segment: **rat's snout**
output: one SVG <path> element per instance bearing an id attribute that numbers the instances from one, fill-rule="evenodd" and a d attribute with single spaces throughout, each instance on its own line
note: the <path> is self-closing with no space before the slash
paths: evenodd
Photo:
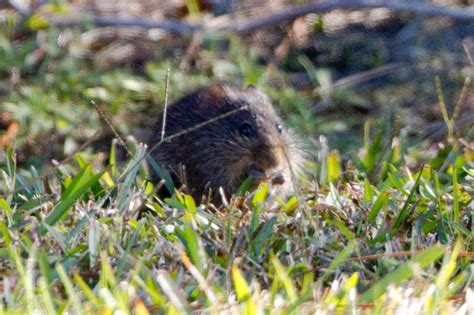
<path id="1" fill-rule="evenodd" d="M 264 170 L 263 168 L 253 165 L 250 169 L 250 174 L 249 174 L 252 178 L 254 183 L 257 184 L 263 180 L 267 180 L 271 182 L 272 184 L 277 185 L 283 185 L 285 182 L 285 178 L 284 178 L 282 170 L 278 169 L 270 169 Z"/>
<path id="2" fill-rule="evenodd" d="M 249 174 L 253 179 L 254 184 L 257 184 L 263 180 L 269 181 L 274 185 L 284 185 L 289 178 L 285 178 L 285 171 L 287 163 L 285 163 L 284 156 L 283 148 L 280 146 L 275 146 L 259 150 L 257 154 L 255 154 L 254 161 L 250 168 Z"/>

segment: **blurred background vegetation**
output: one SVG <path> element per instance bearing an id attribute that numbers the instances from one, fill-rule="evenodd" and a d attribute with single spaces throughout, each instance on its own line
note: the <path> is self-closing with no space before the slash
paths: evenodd
<path id="1" fill-rule="evenodd" d="M 316 152 L 318 135 L 326 135 L 330 146 L 350 158 L 364 143 L 364 127 L 366 135 L 380 129 L 381 138 L 399 136 L 404 151 L 421 142 L 418 151 L 425 151 L 448 136 L 434 80 L 438 77 L 449 115 L 453 110 L 468 76 L 472 76 L 473 66 L 468 57 L 474 50 L 474 25 L 472 21 L 441 16 L 431 17 L 418 16 L 406 11 L 394 11 L 384 8 L 337 10 L 312 13 L 247 29 L 242 26 L 263 17 L 308 5 L 309 1 L 233 1 L 229 0 L 121 1 L 80 0 L 76 1 L 8 1 L 0 7 L 0 122 L 1 146 L 14 143 L 20 164 L 37 166 L 68 155 L 101 128 L 100 139 L 92 144 L 85 152 L 108 151 L 113 134 L 99 116 L 93 105 L 92 100 L 105 112 L 122 137 L 131 135 L 142 141 L 147 139 L 150 129 L 163 106 L 166 72 L 170 70 L 170 99 L 174 100 L 198 87 L 217 81 L 227 82 L 235 86 L 256 85 L 267 92 L 286 121 L 308 140 L 308 151 Z M 474 118 L 474 95 L 468 86 L 455 127 L 456 134 L 472 140 Z M 165 20 L 183 24 L 173 28 L 153 28 L 153 24 Z M 441 1 L 453 8 L 469 5 L 469 1 Z M 192 26 L 206 26 L 201 30 L 193 31 Z"/>

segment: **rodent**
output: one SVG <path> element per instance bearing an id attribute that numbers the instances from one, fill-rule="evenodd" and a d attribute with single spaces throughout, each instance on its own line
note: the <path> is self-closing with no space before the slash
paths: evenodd
<path id="1" fill-rule="evenodd" d="M 262 180 L 270 180 L 277 194 L 286 196 L 294 191 L 292 175 L 300 172 L 305 159 L 300 147 L 300 140 L 291 129 L 286 128 L 266 95 L 254 86 L 249 86 L 241 91 L 226 85 L 214 84 L 187 95 L 167 108 L 164 138 L 172 137 L 170 141 L 165 141 L 149 154 L 152 158 L 172 174 L 175 181 L 178 177 L 181 184 L 185 184 L 194 198 L 199 200 L 211 190 L 212 201 L 220 203 L 219 187 L 223 188 L 227 197 L 234 193 L 244 180 L 251 175 L 254 186 Z M 161 140 L 163 117 L 162 113 L 157 122 L 149 144 L 153 146 Z M 173 138 L 177 133 L 190 128 L 189 132 Z"/>

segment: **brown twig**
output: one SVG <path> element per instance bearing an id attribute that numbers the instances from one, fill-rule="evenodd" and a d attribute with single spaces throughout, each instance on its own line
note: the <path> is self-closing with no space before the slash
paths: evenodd
<path id="1" fill-rule="evenodd" d="M 361 72 L 342 78 L 338 80 L 334 83 L 334 87 L 337 88 L 359 84 L 391 73 L 397 71 L 411 67 L 406 63 L 400 62 L 396 62 L 382 66 L 366 71 Z"/>
<path id="2" fill-rule="evenodd" d="M 176 248 L 180 255 L 183 264 L 189 272 L 199 284 L 200 289 L 204 291 L 207 297 L 210 301 L 212 305 L 218 305 L 220 301 L 218 295 L 213 291 L 212 287 L 208 281 L 196 267 L 191 261 L 185 252 L 181 248 L 177 247 Z"/>
<path id="3" fill-rule="evenodd" d="M 99 115 L 104 121 L 108 127 L 113 133 L 118 140 L 120 144 L 127 152 L 128 156 L 132 156 L 132 154 L 125 144 L 125 142 L 119 134 L 115 127 L 112 124 L 109 118 L 108 117 L 101 108 L 97 105 L 95 101 L 91 101 L 92 104 L 98 113 Z"/>

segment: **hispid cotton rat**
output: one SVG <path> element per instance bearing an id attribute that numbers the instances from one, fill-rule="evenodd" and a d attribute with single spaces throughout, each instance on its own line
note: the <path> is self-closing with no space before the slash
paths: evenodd
<path id="1" fill-rule="evenodd" d="M 151 154 L 152 158 L 189 188 L 192 195 L 199 201 L 211 188 L 214 201 L 220 202 L 219 187 L 223 188 L 227 196 L 232 195 L 245 179 L 251 176 L 254 184 L 264 180 L 270 180 L 278 195 L 287 195 L 293 191 L 292 173 L 299 174 L 304 158 L 299 146 L 299 140 L 292 130 L 286 128 L 272 106 L 267 96 L 252 85 L 243 90 L 237 90 L 225 85 L 214 84 L 206 88 L 201 89 L 185 97 L 168 107 L 165 122 L 165 139 L 190 128 L 187 132 L 161 144 Z M 163 117 L 159 117 L 150 144 L 152 146 L 161 140 Z"/>

